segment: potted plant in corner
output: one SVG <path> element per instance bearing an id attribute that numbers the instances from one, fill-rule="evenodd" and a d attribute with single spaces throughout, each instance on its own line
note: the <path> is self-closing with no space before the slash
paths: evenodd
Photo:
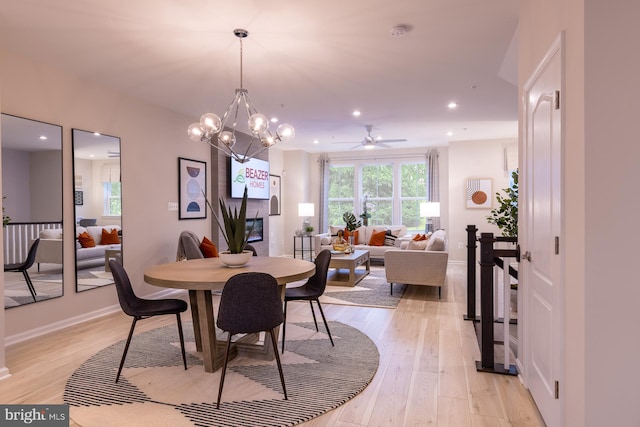
<path id="1" fill-rule="evenodd" d="M 491 216 L 487 217 L 487 221 L 491 224 L 495 224 L 502 232 L 502 236 L 517 238 L 518 230 L 518 168 L 512 174 L 513 184 L 509 187 L 502 190 L 505 194 L 504 198 L 500 193 L 496 193 L 496 197 L 499 207 L 495 209 L 491 210 Z"/>
<path id="2" fill-rule="evenodd" d="M 226 265 L 230 267 L 240 267 L 247 264 L 250 260 L 253 252 L 244 250 L 249 236 L 253 230 L 253 226 L 257 221 L 254 220 L 248 230 L 246 224 L 246 215 L 248 192 L 246 185 L 245 187 L 239 213 L 236 207 L 232 212 L 231 207 L 228 207 L 223 199 L 219 197 L 219 203 L 222 214 L 222 220 L 221 222 L 208 200 L 205 198 L 206 203 L 212 213 L 228 247 L 228 251 L 223 251 L 219 253 L 221 261 Z M 258 213 L 254 219 L 257 219 Z"/>

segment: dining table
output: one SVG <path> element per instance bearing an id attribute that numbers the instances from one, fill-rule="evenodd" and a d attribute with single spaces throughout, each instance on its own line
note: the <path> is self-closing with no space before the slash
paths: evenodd
<path id="1" fill-rule="evenodd" d="M 231 268 L 222 263 L 220 258 L 193 259 L 156 265 L 144 270 L 144 279 L 146 283 L 165 288 L 184 289 L 189 291 L 189 299 L 192 316 L 196 349 L 202 353 L 205 372 L 213 372 L 223 365 L 225 342 L 217 338 L 212 291 L 221 291 L 231 277 L 241 273 L 252 272 L 268 273 L 275 278 L 279 286 L 281 297 L 284 303 L 285 284 L 309 278 L 315 274 L 315 263 L 303 260 L 281 257 L 258 257 L 251 257 L 249 263 L 241 267 Z M 258 334 L 248 334 L 236 340 L 229 357 L 231 358 L 239 354 L 271 360 L 275 357 L 275 350 L 269 339 L 263 339 L 260 344 Z"/>

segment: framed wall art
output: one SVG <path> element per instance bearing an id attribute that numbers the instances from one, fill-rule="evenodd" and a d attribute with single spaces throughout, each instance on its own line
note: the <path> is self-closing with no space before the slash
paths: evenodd
<path id="1" fill-rule="evenodd" d="M 492 178 L 468 178 L 466 184 L 466 208 L 472 209 L 473 208 L 477 208 L 492 209 Z"/>
<path id="2" fill-rule="evenodd" d="M 270 186 L 269 209 L 269 215 L 281 215 L 281 177 L 277 175 L 270 175 Z"/>
<path id="3" fill-rule="evenodd" d="M 207 193 L 206 182 L 206 162 L 178 157 L 179 177 L 179 219 L 201 219 L 207 217 L 207 208 L 205 198 Z"/>
<path id="4" fill-rule="evenodd" d="M 78 206 L 82 206 L 83 204 L 83 191 L 81 190 L 75 190 L 74 193 L 74 205 Z"/>

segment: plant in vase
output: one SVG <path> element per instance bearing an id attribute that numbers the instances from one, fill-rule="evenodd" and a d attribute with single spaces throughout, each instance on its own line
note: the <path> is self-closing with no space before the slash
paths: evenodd
<path id="1" fill-rule="evenodd" d="M 487 217 L 487 221 L 491 224 L 494 224 L 501 230 L 504 237 L 517 237 L 518 231 L 518 169 L 512 172 L 512 182 L 511 186 L 502 190 L 505 194 L 504 198 L 500 193 L 496 193 L 496 197 L 499 207 L 495 209 L 491 210 L 491 216 Z"/>
<path id="2" fill-rule="evenodd" d="M 362 219 L 362 223 L 364 226 L 368 226 L 368 219 L 371 218 L 371 214 L 368 211 L 368 196 L 366 195 L 364 196 L 363 207 L 363 212 L 358 216 Z"/>
<path id="3" fill-rule="evenodd" d="M 252 251 L 244 251 L 250 234 L 253 231 L 254 225 L 257 221 L 258 213 L 248 230 L 246 224 L 246 215 L 248 192 L 246 185 L 239 211 L 235 208 L 228 207 L 222 198 L 219 199 L 219 203 L 222 214 L 222 222 L 218 217 L 212 206 L 205 197 L 206 203 L 212 213 L 228 247 L 226 253 L 236 255 L 249 255 L 241 265 L 246 264 L 252 255 Z M 220 252 L 222 261 L 226 263 L 223 257 L 224 252 Z M 245 259 L 245 257 L 240 258 Z"/>

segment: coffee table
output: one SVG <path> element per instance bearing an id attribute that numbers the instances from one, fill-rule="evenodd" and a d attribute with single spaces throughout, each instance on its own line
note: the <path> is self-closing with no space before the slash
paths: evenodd
<path id="1" fill-rule="evenodd" d="M 368 250 L 356 250 L 350 254 L 332 253 L 331 259 L 329 265 L 330 270 L 327 277 L 327 285 L 348 286 L 353 287 L 369 274 L 370 270 L 370 259 Z M 357 268 L 361 266 L 365 268 Z"/>

